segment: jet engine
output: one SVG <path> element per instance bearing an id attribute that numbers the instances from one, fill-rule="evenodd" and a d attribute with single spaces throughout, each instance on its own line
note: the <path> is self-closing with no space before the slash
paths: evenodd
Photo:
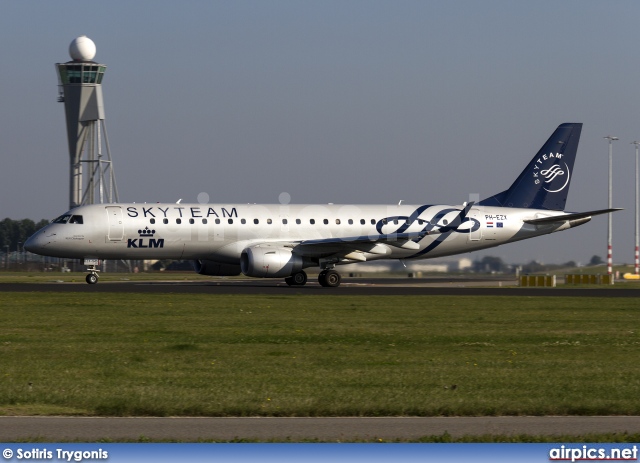
<path id="1" fill-rule="evenodd" d="M 240 265 L 222 263 L 210 260 L 195 260 L 193 262 L 195 271 L 199 274 L 203 275 L 218 276 L 238 276 L 241 272 Z"/>
<path id="2" fill-rule="evenodd" d="M 304 265 L 303 258 L 295 254 L 288 248 L 258 245 L 246 248 L 242 251 L 240 267 L 243 274 L 252 277 L 264 277 L 268 278 L 287 277 L 302 270 Z"/>

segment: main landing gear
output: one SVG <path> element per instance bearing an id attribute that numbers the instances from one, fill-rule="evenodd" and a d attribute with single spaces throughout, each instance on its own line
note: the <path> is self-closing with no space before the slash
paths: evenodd
<path id="1" fill-rule="evenodd" d="M 341 277 L 339 273 L 332 269 L 325 269 L 318 275 L 318 280 L 321 286 L 326 287 L 338 287 L 341 281 Z M 300 271 L 290 276 L 285 278 L 285 282 L 290 286 L 302 286 L 306 284 L 307 280 L 307 275 L 304 271 Z"/>
<path id="2" fill-rule="evenodd" d="M 306 272 L 302 271 L 300 271 L 290 276 L 285 278 L 285 282 L 290 286 L 302 286 L 306 284 L 307 280 L 307 276 Z"/>
<path id="3" fill-rule="evenodd" d="M 318 280 L 321 286 L 326 287 L 338 287 L 341 282 L 341 275 L 336 271 L 332 269 L 324 270 L 318 275 Z"/>

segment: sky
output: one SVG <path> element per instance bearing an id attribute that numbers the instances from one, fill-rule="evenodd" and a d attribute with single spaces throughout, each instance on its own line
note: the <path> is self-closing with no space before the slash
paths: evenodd
<path id="1" fill-rule="evenodd" d="M 543 0 L 532 2 L 456 0 L 444 1 L 213 1 L 119 1 L 1 2 L 0 24 L 0 218 L 52 219 L 68 209 L 69 160 L 63 104 L 58 103 L 55 63 L 69 61 L 68 46 L 75 37 L 86 34 L 98 47 L 94 60 L 107 65 L 103 88 L 108 136 L 120 202 L 197 202 L 201 193 L 208 194 L 210 203 L 277 203 L 281 193 L 289 193 L 292 203 L 385 204 L 460 204 L 476 193 L 481 199 L 507 189 L 559 124 L 578 121 L 584 124 L 566 209 L 575 212 L 607 208 L 608 135 L 620 137 L 613 145 L 613 205 L 626 209 L 613 215 L 613 262 L 633 263 L 635 190 L 635 147 L 630 142 L 640 139 L 640 3 L 635 1 Z M 587 263 L 593 254 L 606 258 L 607 218 L 601 215 L 579 228 L 471 254 L 475 258 L 497 256 L 508 262 Z"/>

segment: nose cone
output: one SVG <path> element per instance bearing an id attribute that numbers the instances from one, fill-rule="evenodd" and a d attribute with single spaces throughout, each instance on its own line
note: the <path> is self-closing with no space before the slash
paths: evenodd
<path id="1" fill-rule="evenodd" d="M 46 255 L 45 248 L 53 242 L 55 238 L 55 234 L 48 232 L 46 227 L 38 231 L 30 237 L 27 240 L 24 244 L 24 249 L 32 253 Z"/>

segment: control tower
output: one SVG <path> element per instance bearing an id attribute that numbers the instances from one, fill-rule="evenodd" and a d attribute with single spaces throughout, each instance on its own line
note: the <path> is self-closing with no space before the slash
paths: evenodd
<path id="1" fill-rule="evenodd" d="M 106 129 L 102 88 L 102 82 L 107 66 L 92 61 L 96 53 L 96 47 L 93 41 L 85 36 L 80 36 L 72 41 L 68 49 L 72 61 L 56 64 L 59 84 L 58 102 L 64 103 L 65 109 L 70 166 L 69 209 L 85 204 L 118 202 L 118 196 Z"/>

